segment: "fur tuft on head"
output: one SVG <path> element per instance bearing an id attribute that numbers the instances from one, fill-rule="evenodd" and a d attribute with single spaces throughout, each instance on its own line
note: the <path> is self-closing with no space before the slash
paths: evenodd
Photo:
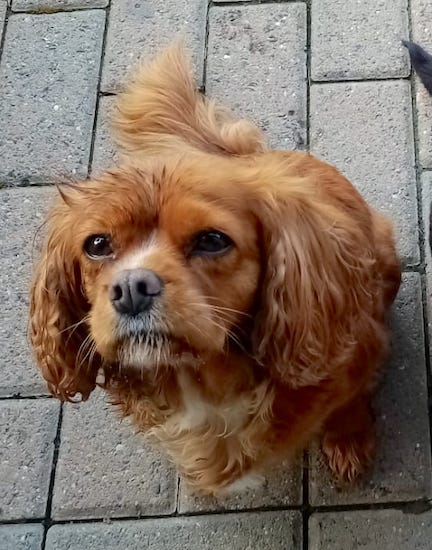
<path id="1" fill-rule="evenodd" d="M 158 154 L 168 150 L 183 152 L 188 148 L 205 152 L 234 155 L 245 155 L 265 150 L 265 140 L 260 130 L 249 121 L 238 119 L 226 109 L 201 94 L 196 88 L 193 76 L 192 66 L 181 42 L 177 42 L 165 51 L 154 60 L 137 71 L 124 93 L 120 94 L 117 105 L 118 111 L 113 122 L 114 138 L 124 154 L 129 156 L 138 153 Z"/>

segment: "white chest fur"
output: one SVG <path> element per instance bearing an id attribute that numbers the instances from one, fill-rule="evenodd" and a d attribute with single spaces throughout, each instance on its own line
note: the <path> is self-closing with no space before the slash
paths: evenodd
<path id="1" fill-rule="evenodd" d="M 169 421 L 177 425 L 181 431 L 190 431 L 199 430 L 204 426 L 213 426 L 216 430 L 216 425 L 223 429 L 215 431 L 218 437 L 229 437 L 239 432 L 248 420 L 251 403 L 251 396 L 248 394 L 243 394 L 232 396 L 218 403 L 212 403 L 204 397 L 200 389 L 187 372 L 183 372 L 178 375 L 178 380 L 182 395 L 183 409 L 173 416 Z"/>
<path id="2" fill-rule="evenodd" d="M 249 391 L 236 394 L 215 402 L 207 399 L 200 387 L 187 372 L 181 372 L 178 379 L 182 400 L 182 407 L 167 419 L 164 424 L 150 430 L 161 444 L 191 485 L 200 488 L 217 492 L 243 477 L 245 473 L 251 470 L 261 451 L 263 437 L 268 429 L 273 393 L 267 382 L 263 383 Z"/>

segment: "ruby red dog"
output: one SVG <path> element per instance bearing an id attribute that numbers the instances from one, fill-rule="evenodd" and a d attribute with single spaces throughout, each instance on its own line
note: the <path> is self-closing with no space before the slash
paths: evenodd
<path id="1" fill-rule="evenodd" d="M 384 319 L 400 285 L 400 264 L 396 254 L 391 222 L 368 206 L 351 184 L 334 168 L 303 152 L 267 151 L 261 132 L 251 123 L 239 120 L 195 90 L 191 69 L 181 48 L 173 47 L 139 72 L 118 99 L 118 108 L 113 122 L 114 136 L 123 154 L 122 164 L 89 181 L 61 186 L 58 200 L 49 215 L 47 239 L 35 274 L 31 303 L 32 340 L 39 366 L 53 395 L 68 401 L 79 393 L 85 400 L 95 387 L 98 374 L 104 373 L 104 387 L 115 404 L 144 432 L 157 439 L 192 487 L 215 494 L 251 474 L 262 473 L 268 465 L 299 452 L 317 435 L 332 472 L 340 479 L 352 480 L 362 473 L 374 454 L 375 436 L 370 401 L 390 339 Z"/>

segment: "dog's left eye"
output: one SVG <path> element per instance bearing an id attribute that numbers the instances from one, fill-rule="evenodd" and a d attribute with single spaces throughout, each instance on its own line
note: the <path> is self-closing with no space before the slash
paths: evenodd
<path id="1" fill-rule="evenodd" d="M 221 232 L 214 230 L 203 231 L 196 235 L 192 242 L 192 246 L 190 252 L 190 256 L 216 256 L 221 255 L 228 251 L 232 247 L 233 243 L 232 239 L 227 235 Z"/>
<path id="2" fill-rule="evenodd" d="M 89 236 L 85 241 L 83 248 L 88 257 L 96 260 L 100 260 L 112 257 L 114 253 L 112 246 L 111 237 L 106 234 L 97 234 Z"/>

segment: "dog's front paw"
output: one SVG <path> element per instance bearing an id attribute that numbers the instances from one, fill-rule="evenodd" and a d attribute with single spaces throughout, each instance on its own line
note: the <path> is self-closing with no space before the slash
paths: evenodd
<path id="1" fill-rule="evenodd" d="M 224 497 L 229 496 L 236 496 L 249 491 L 253 491 L 258 489 L 264 485 L 265 479 L 258 474 L 247 474 L 241 477 L 240 477 L 219 491 L 219 495 Z"/>
<path id="2" fill-rule="evenodd" d="M 365 429 L 365 430 L 355 432 L 341 436 L 329 433 L 325 434 L 322 441 L 322 450 L 328 462 L 329 467 L 332 472 L 339 481 L 344 483 L 349 482 L 353 482 L 360 477 L 371 464 L 375 454 L 375 436 L 372 430 Z"/>

